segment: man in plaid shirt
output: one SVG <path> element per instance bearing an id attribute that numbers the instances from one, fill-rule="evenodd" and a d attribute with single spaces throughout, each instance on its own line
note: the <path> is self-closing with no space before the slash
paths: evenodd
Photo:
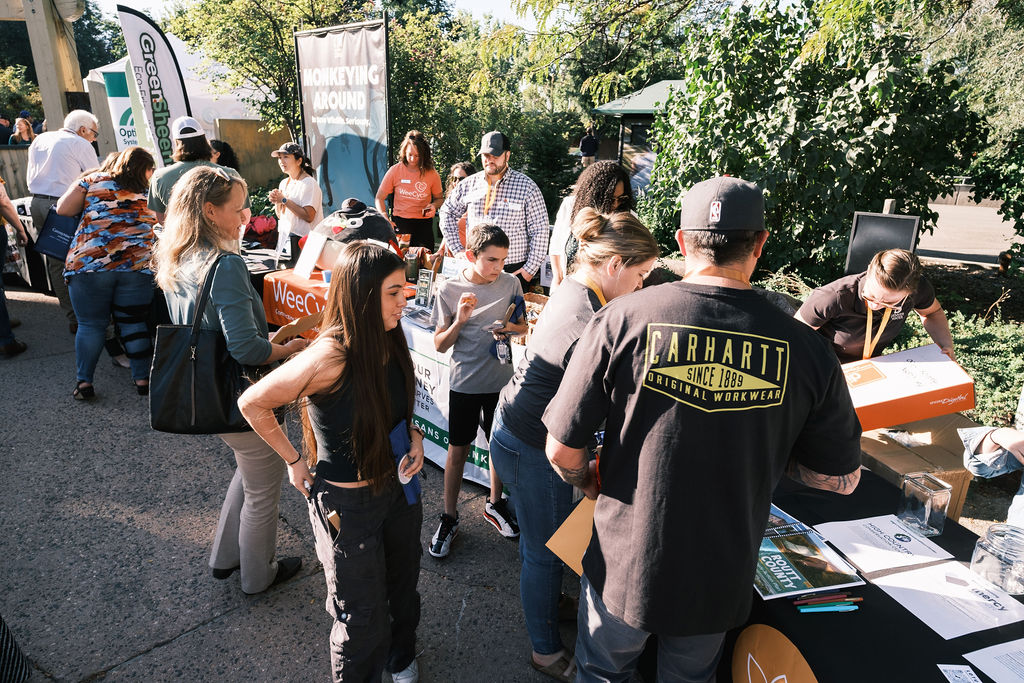
<path id="1" fill-rule="evenodd" d="M 541 193 L 535 182 L 525 175 L 508 167 L 509 143 L 505 135 L 495 130 L 483 136 L 480 153 L 484 170 L 459 182 L 449 194 L 440 210 L 440 227 L 446 242 L 455 255 L 465 250 L 458 237 L 458 221 L 464 214 L 467 218 L 467 231 L 476 225 L 485 222 L 494 224 L 501 228 L 509 238 L 510 246 L 504 270 L 519 277 L 525 290 L 529 282 L 536 276 L 547 255 L 549 235 L 548 213 Z"/>

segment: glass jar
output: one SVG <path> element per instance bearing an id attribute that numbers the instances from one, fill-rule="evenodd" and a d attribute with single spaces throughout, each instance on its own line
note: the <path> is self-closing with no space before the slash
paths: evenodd
<path id="1" fill-rule="evenodd" d="M 997 523 L 991 525 L 984 536 L 977 541 L 971 562 L 971 570 L 991 583 L 1013 595 L 1024 595 L 1024 529 L 1006 523 Z"/>

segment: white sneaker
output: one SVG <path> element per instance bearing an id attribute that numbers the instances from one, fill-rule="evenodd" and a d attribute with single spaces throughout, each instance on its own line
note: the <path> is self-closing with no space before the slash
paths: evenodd
<path id="1" fill-rule="evenodd" d="M 410 665 L 400 672 L 394 673 L 391 674 L 393 683 L 417 683 L 419 679 L 418 664 L 416 659 L 414 658 L 410 664 Z"/>

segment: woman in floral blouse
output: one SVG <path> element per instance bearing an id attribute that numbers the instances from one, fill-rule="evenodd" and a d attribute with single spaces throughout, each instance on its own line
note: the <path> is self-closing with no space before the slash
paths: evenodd
<path id="1" fill-rule="evenodd" d="M 104 343 L 105 331 L 112 315 L 119 328 L 130 362 L 133 381 L 140 396 L 148 393 L 148 376 L 152 347 L 145 320 L 154 293 L 153 274 L 150 265 L 156 217 L 147 207 L 149 180 L 155 169 L 154 158 L 144 148 L 133 146 L 121 152 L 105 169 L 87 174 L 71 185 L 58 202 L 57 212 L 66 216 L 83 214 L 66 258 L 64 275 L 67 280 L 71 299 L 79 324 L 75 342 L 77 370 L 77 384 L 72 396 L 77 400 L 94 399 L 93 374 Z"/>

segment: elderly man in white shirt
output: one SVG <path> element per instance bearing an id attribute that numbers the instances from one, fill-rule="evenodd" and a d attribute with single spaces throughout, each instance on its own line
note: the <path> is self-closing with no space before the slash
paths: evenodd
<path id="1" fill-rule="evenodd" d="M 28 152 L 27 185 L 32 196 L 31 207 L 34 240 L 42 229 L 48 210 L 83 172 L 100 166 L 99 160 L 92 144 L 98 138 L 98 119 L 89 112 L 82 110 L 74 110 L 67 115 L 60 130 L 40 134 L 33 141 Z M 47 256 L 45 260 L 51 284 L 62 309 L 69 320 L 70 332 L 76 333 L 77 323 L 63 275 L 64 262 Z"/>

